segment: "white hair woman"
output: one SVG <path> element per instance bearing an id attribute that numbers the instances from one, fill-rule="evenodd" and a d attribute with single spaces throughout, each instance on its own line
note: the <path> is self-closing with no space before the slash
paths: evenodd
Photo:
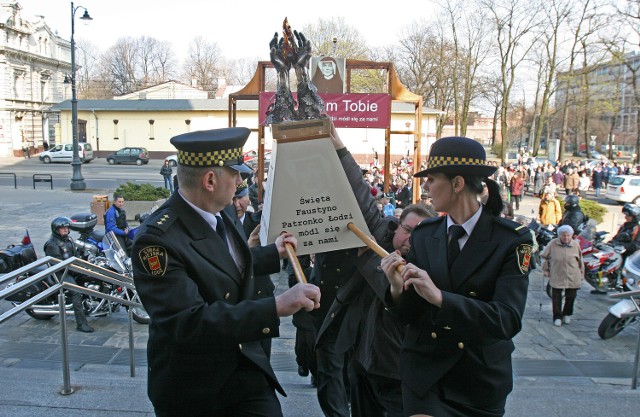
<path id="1" fill-rule="evenodd" d="M 576 296 L 584 275 L 584 266 L 581 249 L 579 243 L 573 240 L 574 229 L 568 225 L 558 227 L 558 237 L 552 240 L 545 248 L 541 256 L 543 263 L 542 269 L 544 276 L 549 278 L 552 291 L 552 300 L 553 322 L 555 326 L 559 326 L 570 323 Z M 564 306 L 561 305 L 564 292 Z"/>

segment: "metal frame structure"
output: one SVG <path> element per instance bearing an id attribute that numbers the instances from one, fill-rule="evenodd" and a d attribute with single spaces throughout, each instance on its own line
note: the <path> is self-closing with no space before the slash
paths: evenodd
<path id="1" fill-rule="evenodd" d="M 421 156 L 422 109 L 423 103 L 422 96 L 410 92 L 400 81 L 395 70 L 393 63 L 389 62 L 380 62 L 346 59 L 346 93 L 351 93 L 351 76 L 353 70 L 386 70 L 386 81 L 387 89 L 386 93 L 390 95 L 392 102 L 399 102 L 410 103 L 414 105 L 414 116 L 413 129 L 397 130 L 385 129 L 384 174 L 384 191 L 389 192 L 390 152 L 391 135 L 414 135 L 414 150 L 413 154 L 414 168 L 414 173 L 419 171 Z M 229 95 L 228 127 L 237 127 L 237 102 L 243 100 L 259 100 L 260 93 L 265 92 L 266 82 L 266 70 L 274 67 L 270 61 L 260 61 L 252 79 L 243 89 Z M 258 133 L 258 172 L 264 172 L 264 132 L 265 126 L 260 125 L 256 128 L 249 128 L 253 131 Z M 414 179 L 412 190 L 414 201 L 418 201 L 420 192 L 418 179 Z M 262 197 L 262 183 L 258 180 L 258 197 Z"/>
<path id="2" fill-rule="evenodd" d="M 116 297 L 63 281 L 69 272 L 75 272 L 102 281 L 129 288 L 136 294 L 133 280 L 128 277 L 92 264 L 76 257 L 72 257 L 63 261 L 47 256 L 25 266 L 0 277 L 0 285 L 12 282 L 19 276 L 36 269 L 37 273 L 9 287 L 0 290 L 0 300 L 41 281 L 53 277 L 56 282 L 44 291 L 14 307 L 0 315 L 0 324 L 13 317 L 57 292 L 58 296 L 60 327 L 63 370 L 63 389 L 59 392 L 64 395 L 71 395 L 74 391 L 70 384 L 69 357 L 68 341 L 67 336 L 65 290 L 74 291 L 128 306 L 129 330 L 130 370 L 131 377 L 135 377 L 135 359 L 132 308 L 144 308 L 140 303 L 130 299 Z M 42 266 L 47 266 L 46 270 L 40 270 Z M 55 273 L 61 273 L 60 277 Z"/>

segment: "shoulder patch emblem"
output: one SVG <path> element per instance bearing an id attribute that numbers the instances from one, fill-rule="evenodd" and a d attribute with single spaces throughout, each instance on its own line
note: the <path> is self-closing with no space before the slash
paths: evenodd
<path id="1" fill-rule="evenodd" d="M 530 261 L 533 250 L 532 245 L 528 244 L 521 244 L 516 248 L 516 252 L 518 264 L 521 273 L 524 274 L 528 273 L 530 265 Z"/>
<path id="2" fill-rule="evenodd" d="M 155 276 L 163 276 L 166 272 L 168 261 L 167 253 L 165 248 L 160 246 L 149 246 L 140 250 L 138 255 L 141 261 L 142 266 L 148 274 Z"/>

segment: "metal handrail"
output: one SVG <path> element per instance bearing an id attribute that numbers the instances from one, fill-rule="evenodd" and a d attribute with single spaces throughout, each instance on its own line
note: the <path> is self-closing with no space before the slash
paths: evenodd
<path id="1" fill-rule="evenodd" d="M 14 181 L 14 189 L 17 189 L 17 177 L 15 173 L 1 172 L 0 171 L 0 176 L 4 175 L 5 176 L 12 176 Z"/>
<path id="2" fill-rule="evenodd" d="M 55 283 L 48 288 L 0 315 L 0 325 L 12 317 L 28 309 L 39 302 L 51 296 L 57 292 L 59 298 L 61 343 L 63 355 L 63 388 L 61 393 L 66 395 L 74 392 L 70 383 L 69 361 L 64 290 L 74 291 L 102 299 L 128 306 L 129 330 L 130 368 L 131 377 L 135 377 L 135 363 L 132 308 L 143 308 L 142 304 L 134 301 L 127 296 L 120 298 L 64 281 L 70 270 L 97 280 L 129 288 L 137 295 L 132 278 L 122 275 L 75 257 L 69 258 L 63 261 L 47 256 L 0 277 L 0 284 L 14 281 L 19 276 L 48 264 L 47 268 L 9 287 L 0 290 L 0 300 L 1 300 L 36 283 L 53 278 Z M 55 272 L 62 272 L 61 278 Z"/>

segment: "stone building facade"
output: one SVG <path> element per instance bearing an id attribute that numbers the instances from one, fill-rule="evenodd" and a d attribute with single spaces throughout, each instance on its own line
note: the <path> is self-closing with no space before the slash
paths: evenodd
<path id="1" fill-rule="evenodd" d="M 41 149 L 44 141 L 48 141 L 53 131 L 53 125 L 58 122 L 58 113 L 49 113 L 47 109 L 71 96 L 70 85 L 64 83 L 65 77 L 70 77 L 71 69 L 70 42 L 59 37 L 47 25 L 42 17 L 35 21 L 26 21 L 22 15 L 22 8 L 18 2 L 0 4 L 0 156 L 14 156 L 21 155 L 24 142 L 37 149 Z"/>

